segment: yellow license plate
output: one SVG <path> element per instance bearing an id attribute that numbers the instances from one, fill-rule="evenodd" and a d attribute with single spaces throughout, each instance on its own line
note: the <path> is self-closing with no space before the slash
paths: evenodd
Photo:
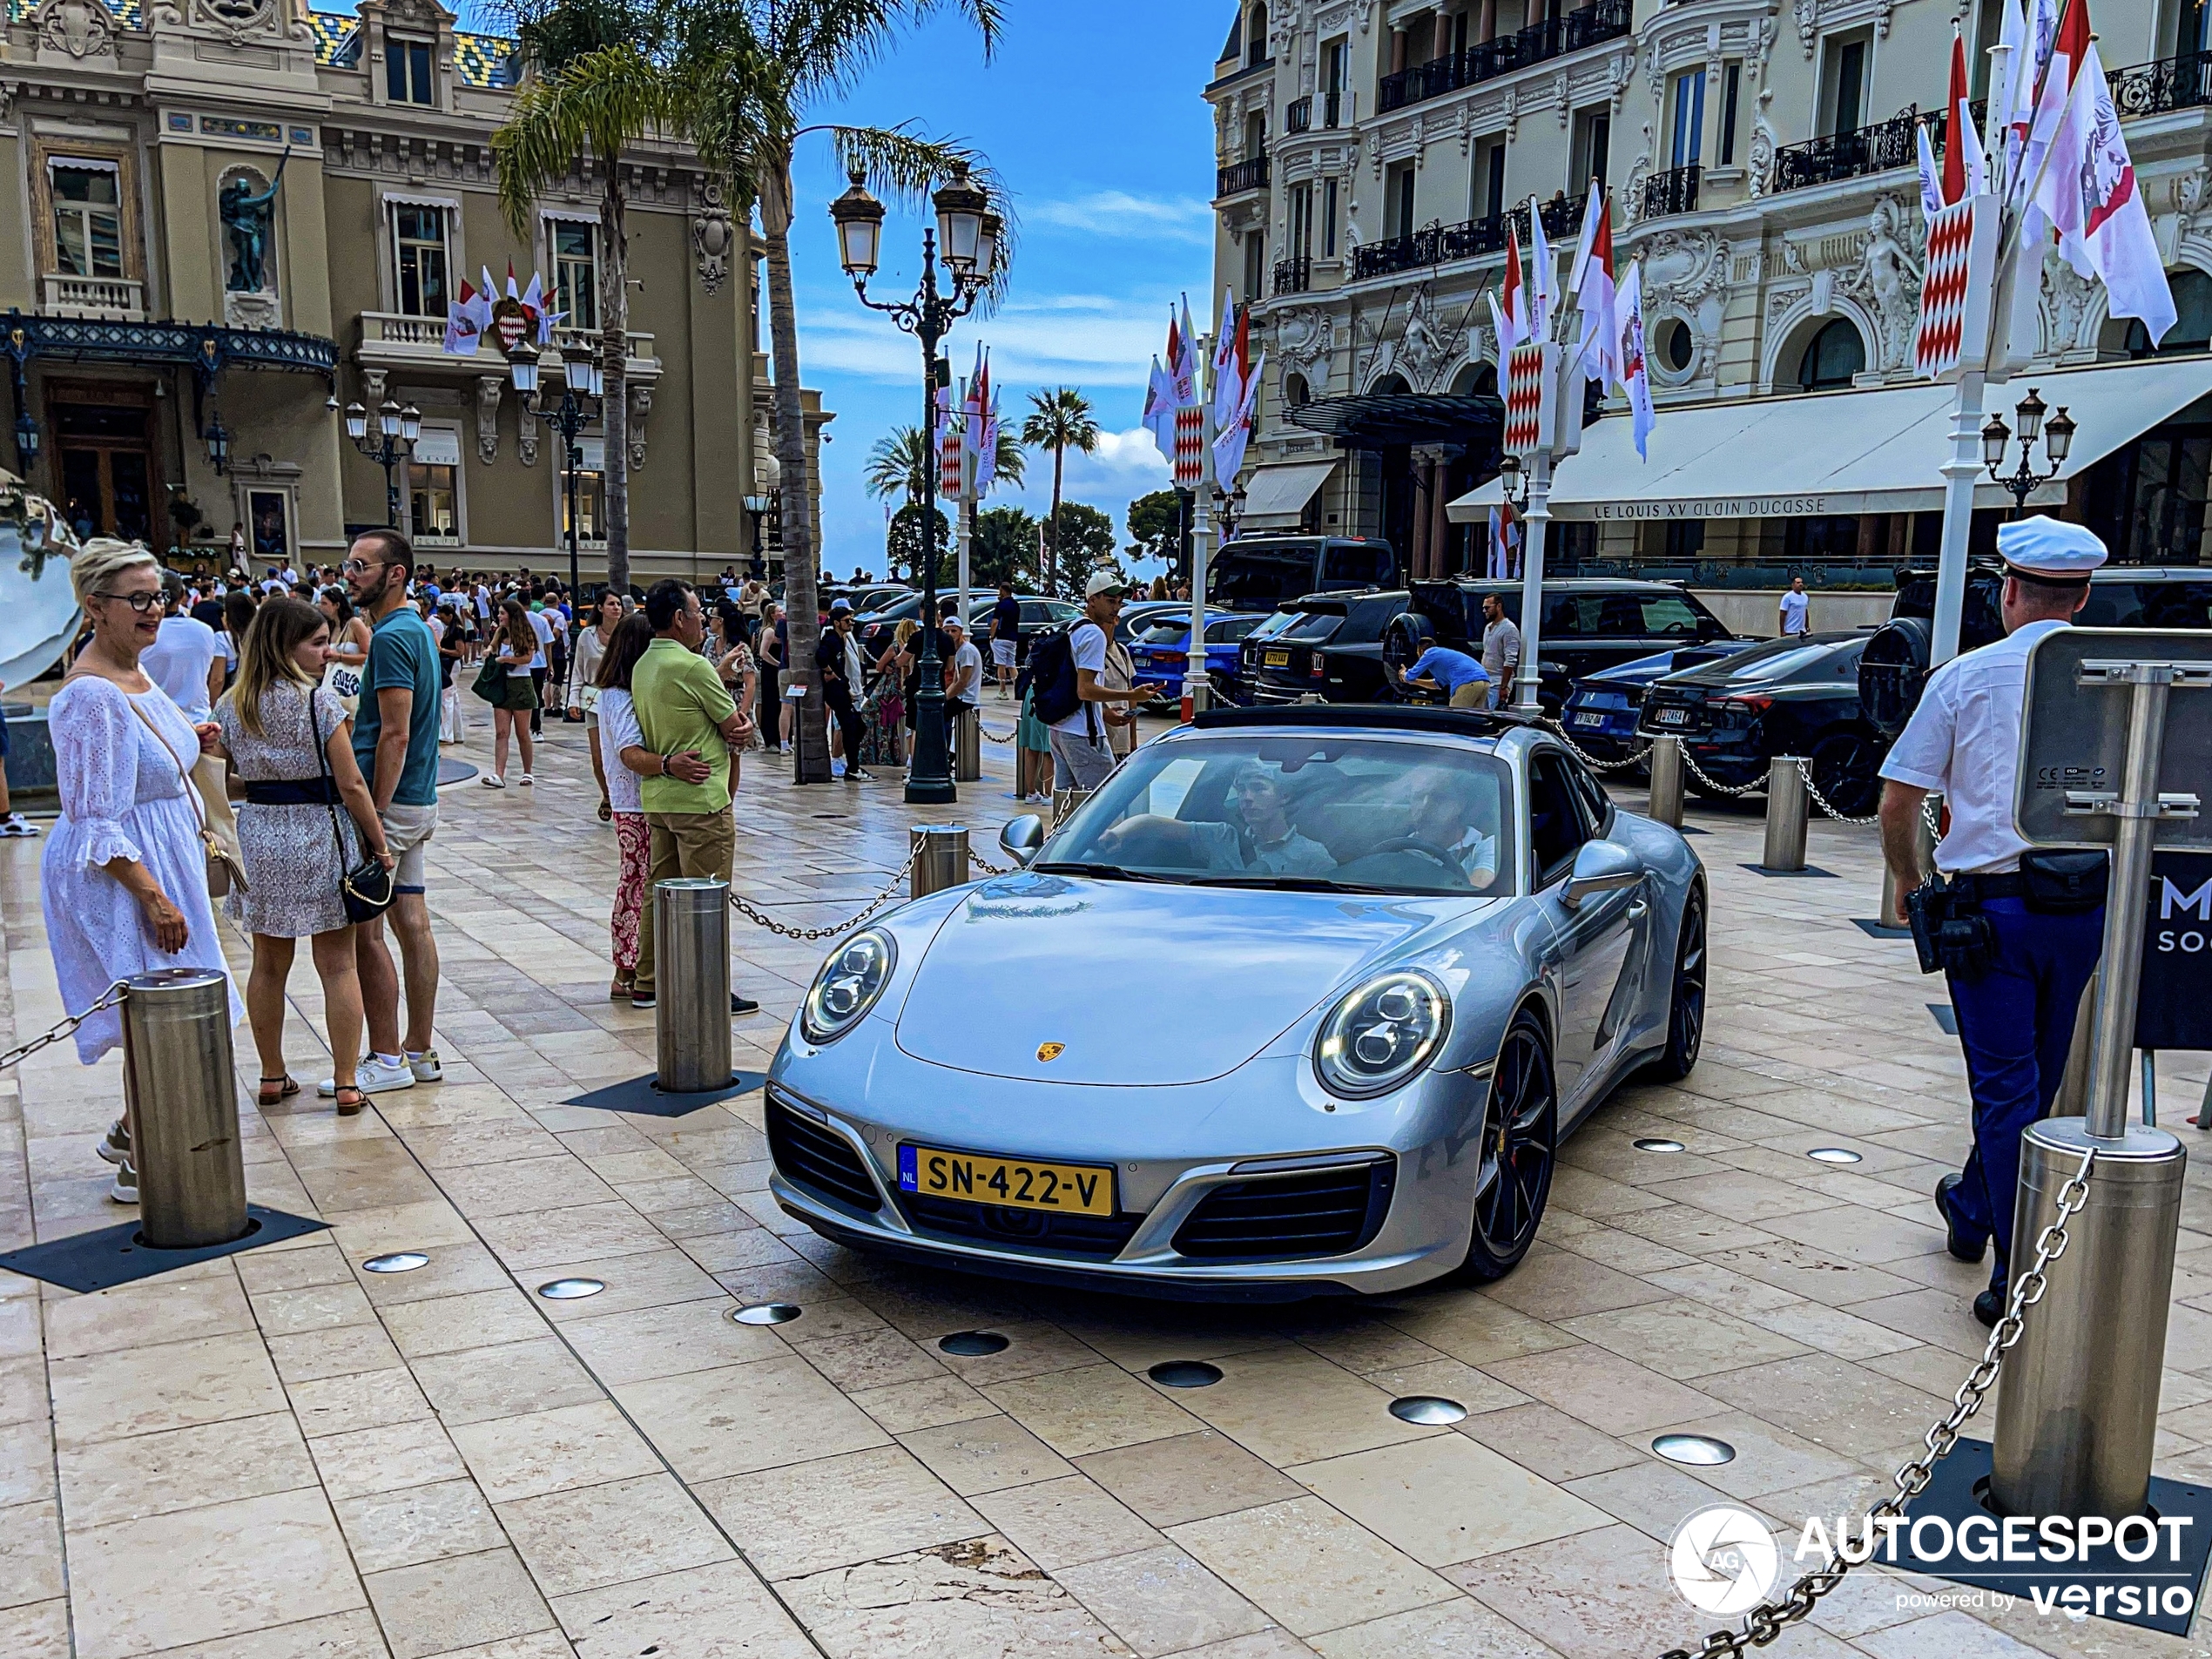
<path id="1" fill-rule="evenodd" d="M 1264 653 L 1264 664 L 1268 667 L 1285 667 L 1289 665 L 1290 653 L 1286 651 L 1269 651 Z"/>
<path id="2" fill-rule="evenodd" d="M 900 1189 L 923 1195 L 1019 1209 L 1110 1217 L 1116 1213 L 1110 1167 L 1073 1165 L 964 1154 L 903 1143 L 898 1148 Z"/>

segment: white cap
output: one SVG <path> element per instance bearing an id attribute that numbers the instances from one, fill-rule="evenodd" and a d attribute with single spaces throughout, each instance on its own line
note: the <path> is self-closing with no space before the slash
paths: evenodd
<path id="1" fill-rule="evenodd" d="M 1998 550 L 2008 566 L 2027 574 L 2063 581 L 2083 580 L 2107 561 L 2107 550 L 2100 538 L 2082 526 L 2040 515 L 2000 525 L 1997 536 Z"/>
<path id="2" fill-rule="evenodd" d="M 1085 599 L 1104 592 L 1121 592 L 1126 590 L 1127 583 L 1110 570 L 1100 570 L 1094 572 L 1088 581 L 1085 589 Z"/>

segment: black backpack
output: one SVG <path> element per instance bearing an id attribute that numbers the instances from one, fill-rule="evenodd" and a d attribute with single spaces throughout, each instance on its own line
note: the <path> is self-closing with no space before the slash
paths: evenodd
<path id="1" fill-rule="evenodd" d="M 1072 628 L 1089 624 L 1080 622 L 1042 636 L 1031 648 L 1028 667 L 1035 694 L 1034 708 L 1036 717 L 1050 726 L 1070 717 L 1082 706 L 1072 650 Z"/>

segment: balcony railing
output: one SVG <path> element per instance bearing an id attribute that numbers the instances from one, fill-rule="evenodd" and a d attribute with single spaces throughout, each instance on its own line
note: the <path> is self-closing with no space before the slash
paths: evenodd
<path id="1" fill-rule="evenodd" d="M 1323 126 L 1328 129 L 1335 129 L 1340 125 L 1340 117 L 1348 108 L 1350 101 L 1345 94 L 1340 91 L 1332 90 L 1322 95 Z"/>
<path id="2" fill-rule="evenodd" d="M 1305 293 L 1309 289 L 1311 279 L 1311 260 L 1309 257 L 1298 256 L 1278 261 L 1273 269 L 1272 294 L 1278 295 Z"/>
<path id="3" fill-rule="evenodd" d="M 361 315 L 361 361 L 368 363 L 403 362 L 420 367 L 439 365 L 455 367 L 501 358 L 496 347 L 481 347 L 479 358 L 448 356 L 443 353 L 445 319 L 365 311 Z M 553 331 L 555 347 L 564 354 L 585 348 L 596 348 L 601 338 L 597 331 L 557 327 Z M 627 334 L 627 354 L 632 364 L 655 360 L 655 335 L 634 331 Z"/>
<path id="4" fill-rule="evenodd" d="M 1265 156 L 1221 166 L 1218 171 L 1217 196 L 1224 198 L 1265 187 L 1269 181 L 1269 162 Z"/>
<path id="5" fill-rule="evenodd" d="M 1647 178 L 1644 181 L 1638 206 L 1638 218 L 1646 219 L 1696 212 L 1698 205 L 1701 168 L 1695 163 Z"/>
<path id="6" fill-rule="evenodd" d="M 1525 250 L 1530 239 L 1526 204 L 1507 213 L 1448 226 L 1432 226 L 1404 236 L 1364 245 L 1354 250 L 1353 280 L 1394 274 L 1408 270 L 1502 253 L 1507 246 L 1508 226 Z M 1557 198 L 1542 205 L 1540 217 L 1548 234 L 1556 239 L 1572 236 L 1577 230 L 1587 197 Z"/>
<path id="7" fill-rule="evenodd" d="M 2198 51 L 2125 69 L 2111 75 L 2110 89 L 2117 109 L 2123 119 L 2212 105 L 2212 52 Z"/>
<path id="8" fill-rule="evenodd" d="M 1285 132 L 1289 134 L 1303 133 L 1312 130 L 1314 100 L 1309 94 L 1298 99 L 1286 105 L 1285 116 Z"/>
<path id="9" fill-rule="evenodd" d="M 1775 152 L 1773 189 L 1778 193 L 1917 165 L 1916 127 L 1919 118 L 1917 110 L 1910 108 L 1887 121 L 1779 148 Z"/>
<path id="10" fill-rule="evenodd" d="M 143 285 L 139 280 L 54 274 L 45 274 L 43 280 L 44 294 L 43 311 L 51 316 L 129 321 L 144 321 Z"/>
<path id="11" fill-rule="evenodd" d="M 1631 19 L 1631 0 L 1596 0 L 1595 3 L 1422 64 L 1381 78 L 1378 110 L 1386 112 L 1629 34 Z"/>

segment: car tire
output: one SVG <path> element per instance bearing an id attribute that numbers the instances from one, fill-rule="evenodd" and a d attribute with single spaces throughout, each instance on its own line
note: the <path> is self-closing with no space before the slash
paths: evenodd
<path id="1" fill-rule="evenodd" d="M 1708 987 L 1708 948 L 1705 895 L 1702 888 L 1693 888 L 1684 906 L 1669 991 L 1666 1047 L 1642 1069 L 1641 1080 L 1662 1083 L 1680 1081 L 1689 1075 L 1698 1058 L 1706 1019 Z"/>
<path id="2" fill-rule="evenodd" d="M 1863 732 L 1846 729 L 1831 732 L 1814 744 L 1807 761 L 1815 784 L 1837 811 L 1850 817 L 1864 817 L 1874 813 L 1878 804 L 1880 751 L 1875 741 Z"/>
<path id="3" fill-rule="evenodd" d="M 1461 1271 L 1466 1278 L 1482 1283 L 1503 1278 L 1525 1257 L 1536 1235 L 1547 1206 L 1555 1160 L 1557 1133 L 1557 1091 L 1549 1040 L 1543 1022 L 1532 1006 L 1523 1006 L 1508 1026 L 1492 1071 L 1489 1109 L 1483 1128 L 1469 1247 Z"/>

